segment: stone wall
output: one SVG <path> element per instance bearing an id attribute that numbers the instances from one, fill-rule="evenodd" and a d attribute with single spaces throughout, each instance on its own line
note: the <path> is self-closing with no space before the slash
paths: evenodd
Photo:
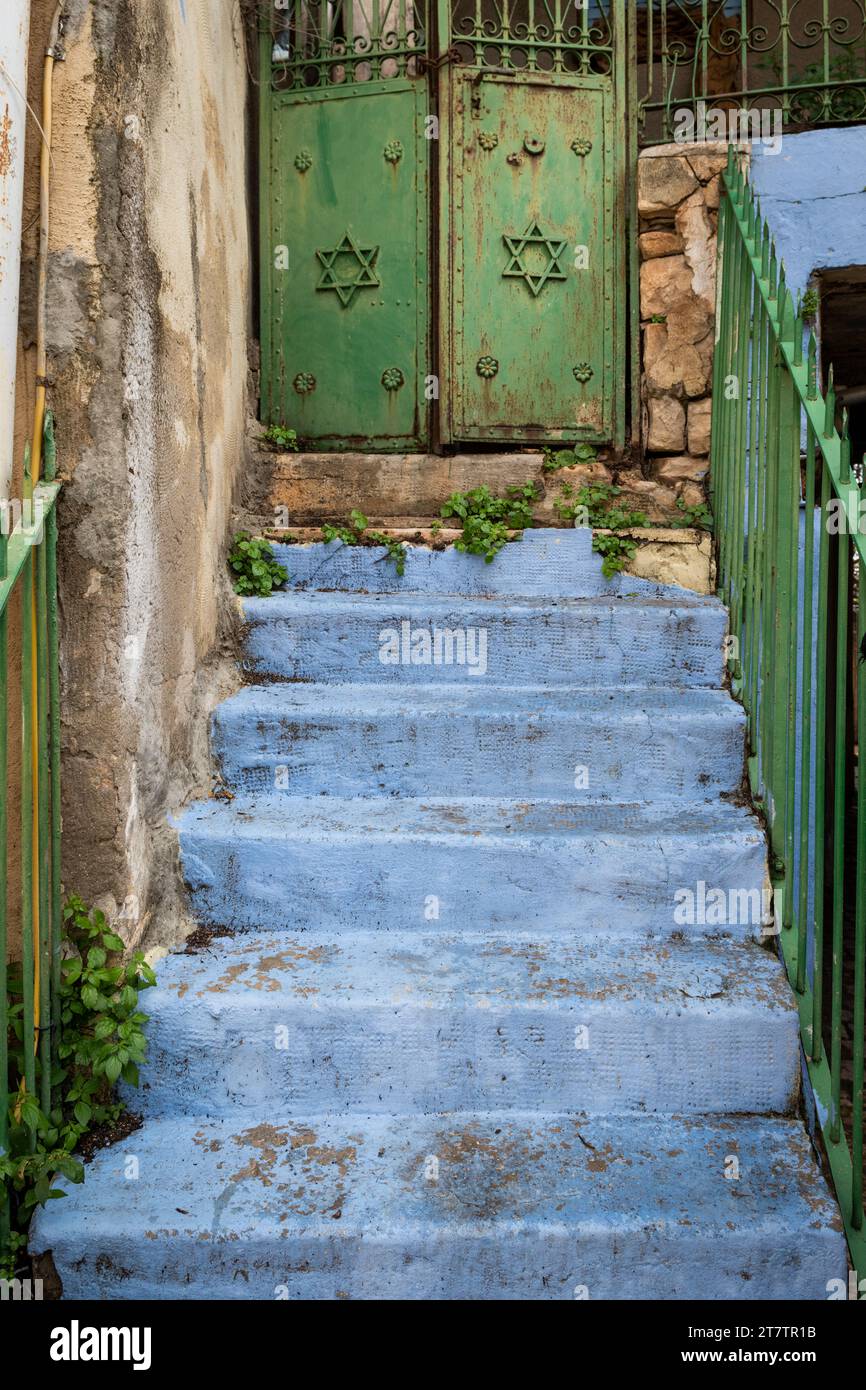
<path id="1" fill-rule="evenodd" d="M 56 68 L 48 309 L 50 404 L 55 412 L 64 489 L 60 509 L 64 889 L 101 902 L 129 942 L 171 940 L 183 929 L 184 902 L 170 815 L 188 796 L 210 786 L 206 715 L 234 673 L 227 640 L 235 609 L 223 562 L 236 477 L 243 471 L 248 403 L 248 345 L 251 313 L 248 187 L 248 61 L 239 6 L 194 0 L 69 0 L 65 61 Z M 18 459 L 28 430 L 33 390 L 33 297 L 37 225 L 39 132 L 31 122 L 27 143 Z M 28 97 L 38 111 L 42 56 L 55 0 L 34 0 Z"/>
<path id="2" fill-rule="evenodd" d="M 658 508 L 694 507 L 705 500 L 709 462 L 712 364 L 714 339 L 716 244 L 721 172 L 727 161 L 727 147 L 718 142 L 689 145 L 668 145 L 643 151 L 638 163 L 638 188 L 642 373 L 642 438 L 647 476 L 655 485 L 652 495 Z"/>

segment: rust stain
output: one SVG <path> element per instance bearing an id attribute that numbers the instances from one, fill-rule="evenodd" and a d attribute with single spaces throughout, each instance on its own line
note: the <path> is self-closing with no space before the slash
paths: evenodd
<path id="1" fill-rule="evenodd" d="M 249 988 L 271 992 L 280 990 L 280 982 L 273 977 L 274 973 L 295 971 L 298 962 L 327 963 L 340 954 L 337 945 L 307 947 L 299 943 L 291 943 L 273 954 L 260 956 L 256 962 L 239 962 L 227 966 L 220 977 L 202 990 L 197 991 L 199 997 L 206 993 L 224 993 L 237 983 L 242 982 Z M 298 987 L 294 992 L 302 994 L 317 992 L 314 986 Z"/>
<path id="2" fill-rule="evenodd" d="M 278 1149 L 285 1147 L 288 1141 L 287 1133 L 265 1122 L 234 1137 L 234 1143 L 240 1146 L 249 1146 L 259 1151 L 259 1157 L 251 1157 L 243 1167 L 231 1176 L 231 1181 L 236 1182 L 251 1178 L 259 1179 L 266 1187 L 271 1185 L 271 1171 L 276 1163 Z"/>
<path id="3" fill-rule="evenodd" d="M 341 1178 L 345 1177 L 349 1164 L 355 1162 L 357 1158 L 357 1149 L 353 1146 L 349 1146 L 339 1149 L 310 1146 L 307 1150 L 307 1157 L 309 1161 L 319 1163 L 323 1165 L 334 1165 L 338 1167 Z"/>
<path id="4" fill-rule="evenodd" d="M 5 177 L 11 172 L 14 156 L 14 146 L 11 136 L 13 123 L 10 115 L 8 103 L 6 103 L 3 116 L 0 122 L 0 177 Z"/>

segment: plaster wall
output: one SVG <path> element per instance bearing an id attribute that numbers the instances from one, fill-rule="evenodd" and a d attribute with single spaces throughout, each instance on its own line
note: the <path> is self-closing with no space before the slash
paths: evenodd
<path id="1" fill-rule="evenodd" d="M 208 781 L 207 712 L 233 680 L 227 637 L 235 610 L 222 561 L 233 493 L 242 468 L 248 400 L 250 246 L 247 198 L 247 53 L 237 0 L 69 0 L 65 61 L 56 71 L 48 307 L 50 403 L 56 414 L 64 490 L 60 513 L 62 646 L 64 887 L 106 907 L 128 941 L 158 944 L 179 936 L 185 914 L 170 814 Z M 39 134 L 32 122 L 28 134 L 17 457 L 22 455 L 33 391 L 33 334 Z M 28 99 L 38 109 L 41 60 L 54 0 L 34 0 Z"/>
<path id="2" fill-rule="evenodd" d="M 866 263 L 866 127 L 862 126 L 821 130 L 783 136 L 780 153 L 772 155 L 758 143 L 753 147 L 751 176 L 786 268 L 787 282 L 795 292 L 806 289 L 812 271 Z"/>

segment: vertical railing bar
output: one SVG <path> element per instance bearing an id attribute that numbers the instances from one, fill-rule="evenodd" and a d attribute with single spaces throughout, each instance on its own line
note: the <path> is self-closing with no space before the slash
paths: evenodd
<path id="1" fill-rule="evenodd" d="M 758 293 L 757 360 L 756 373 L 752 387 L 755 400 L 754 443 L 752 454 L 755 494 L 753 525 L 752 529 L 754 542 L 751 565 L 752 613 L 750 644 L 751 693 L 750 726 L 752 755 L 759 756 L 759 738 L 762 607 L 762 580 L 764 557 L 764 502 L 766 471 L 763 465 L 764 457 L 766 394 L 767 321 L 763 301 Z"/>
<path id="2" fill-rule="evenodd" d="M 701 34 L 700 38 L 701 48 L 701 97 L 706 98 L 709 88 L 709 76 L 708 72 L 709 62 L 709 29 L 708 0 L 702 0 L 701 13 Z"/>
<path id="3" fill-rule="evenodd" d="M 763 680 L 767 623 L 765 598 L 768 545 L 767 536 L 767 513 L 769 489 L 767 460 L 768 442 L 769 385 L 770 381 L 769 360 L 771 339 L 768 314 L 762 297 L 761 312 L 761 338 L 759 358 L 759 400 L 760 404 L 757 479 L 759 488 L 756 533 L 756 571 L 755 575 L 757 616 L 755 637 L 756 657 L 754 668 L 754 699 L 756 715 L 756 747 L 758 782 L 761 798 L 766 807 L 766 792 L 764 784 L 766 745 L 764 739 L 764 725 L 766 717 L 766 701 Z"/>
<path id="4" fill-rule="evenodd" d="M 787 672 L 785 708 L 785 861 L 788 890 L 784 897 L 784 926 L 793 926 L 796 904 L 794 885 L 797 765 L 796 761 L 797 731 L 796 725 L 798 682 L 799 544 L 801 485 L 800 477 L 801 405 L 790 369 L 785 360 L 786 393 L 791 404 L 781 442 L 787 470 L 787 498 L 784 504 L 787 517 L 787 580 L 783 637 L 787 634 Z M 797 357 L 796 338 L 798 328 L 791 291 L 786 290 L 782 316 L 784 340 L 791 344 Z M 784 545 L 785 531 L 783 526 L 782 541 Z M 798 329 L 802 343 L 802 327 Z"/>
<path id="5" fill-rule="evenodd" d="M 748 442 L 748 393 L 746 388 L 753 327 L 750 265 L 747 244 L 741 236 L 743 259 L 739 310 L 740 314 L 740 339 L 738 343 L 737 371 L 738 385 L 738 425 L 734 448 L 735 485 L 733 491 L 734 516 L 728 523 L 736 542 L 733 557 L 733 597 L 732 620 L 735 631 L 742 634 L 744 609 L 743 580 L 745 539 L 744 535 L 746 496 L 746 457 Z M 739 655 L 736 662 L 736 675 L 742 675 Z"/>
<path id="6" fill-rule="evenodd" d="M 748 67 L 748 26 L 747 7 L 743 3 L 740 10 L 740 38 L 739 43 L 740 53 L 741 89 L 744 93 L 748 91 L 749 86 Z"/>
<path id="7" fill-rule="evenodd" d="M 51 1109 L 51 1033 L 53 1022 L 51 1009 L 53 954 L 49 915 L 51 847 L 48 832 L 49 807 L 47 623 L 47 579 L 46 552 L 43 529 L 35 554 L 36 576 L 36 636 L 37 694 L 36 721 L 39 756 L 37 765 L 38 883 L 40 932 L 39 937 L 40 975 L 39 979 L 40 1009 L 38 1040 L 40 1067 L 40 1092 L 42 1108 L 47 1115 Z"/>
<path id="8" fill-rule="evenodd" d="M 714 444 L 714 466 L 711 470 L 712 502 L 718 538 L 720 562 L 719 571 L 722 590 L 727 582 L 725 560 L 728 542 L 724 521 L 728 470 L 728 452 L 727 443 L 730 433 L 730 418 L 735 406 L 722 386 L 729 378 L 731 365 L 728 353 L 733 351 L 732 300 L 732 286 L 735 282 L 736 248 L 733 238 L 729 238 L 723 249 L 728 274 L 722 279 L 719 310 L 720 318 L 720 331 L 717 349 L 720 382 L 718 388 L 719 413 L 718 418 L 720 429 Z M 732 220 L 731 206 L 733 194 L 729 190 L 722 204 L 726 220 Z"/>
<path id="9" fill-rule="evenodd" d="M 766 462 L 765 530 L 763 591 L 766 596 L 762 619 L 763 638 L 762 683 L 762 703 L 764 710 L 762 725 L 762 774 L 771 844 L 775 853 L 779 831 L 778 808 L 776 804 L 776 755 L 775 704 L 776 676 L 782 674 L 776 666 L 776 644 L 778 619 L 777 594 L 778 539 L 776 518 L 778 482 L 778 425 L 780 376 L 778 366 L 778 347 L 772 335 L 772 321 L 768 342 L 768 396 Z"/>
<path id="10" fill-rule="evenodd" d="M 269 27 L 262 25 L 259 37 L 259 56 L 258 150 L 260 186 L 259 194 L 260 316 L 260 409 L 262 421 L 267 425 L 277 423 L 274 416 L 274 340 L 272 321 L 274 294 L 274 241 L 272 225 L 274 197 L 272 131 L 273 96 L 272 63 L 273 45 Z"/>
<path id="11" fill-rule="evenodd" d="M 789 97 L 790 77 L 790 56 L 789 52 L 790 44 L 790 22 L 788 10 L 788 0 L 781 0 L 781 7 L 780 24 L 782 44 L 782 74 L 784 123 L 788 122 L 790 111 Z"/>
<path id="12" fill-rule="evenodd" d="M 806 437 L 804 508 L 804 564 L 802 658 L 800 673 L 800 789 L 799 886 L 797 962 L 795 988 L 802 995 L 806 987 L 810 879 L 809 868 L 809 838 L 812 802 L 811 747 L 812 720 L 811 716 L 812 696 L 815 491 L 815 439 L 811 424 L 807 420 Z"/>
<path id="13" fill-rule="evenodd" d="M 33 767 L 31 755 L 33 710 L 31 701 L 33 652 L 32 633 L 33 589 L 33 552 L 31 548 L 23 567 L 20 579 L 21 607 L 21 877 L 22 951 L 24 1085 L 29 1094 L 36 1095 L 35 1038 L 35 979 L 33 903 L 33 806 L 34 802 Z"/>
<path id="14" fill-rule="evenodd" d="M 712 421 L 710 441 L 711 461 L 708 482 L 709 500 L 718 523 L 721 472 L 724 466 L 724 452 L 721 446 L 727 403 L 723 387 L 725 374 L 723 358 L 723 345 L 725 341 L 724 307 L 727 276 L 721 270 L 726 264 L 730 200 L 726 184 L 722 182 L 720 186 L 720 201 L 717 240 L 717 268 L 715 349 L 712 366 L 712 392 L 711 399 Z M 720 527 L 717 523 L 717 543 L 721 549 Z M 731 151 L 729 151 L 728 168 L 731 168 Z"/>
<path id="15" fill-rule="evenodd" d="M 833 789 L 833 906 L 831 980 L 831 1054 L 830 1058 L 831 1094 L 830 1136 L 835 1143 L 841 1139 L 841 1093 L 844 924 L 847 761 L 848 640 L 849 636 L 848 609 L 851 558 L 848 539 L 843 528 L 837 541 L 836 570 L 835 722 L 834 726 Z M 843 464 L 843 481 L 847 471 Z"/>
<path id="16" fill-rule="evenodd" d="M 661 21 L 659 26 L 661 61 L 661 99 L 665 102 L 664 123 L 664 140 L 671 140 L 671 128 L 669 104 L 668 79 L 668 68 L 669 64 L 668 47 L 667 0 L 661 0 Z"/>
<path id="17" fill-rule="evenodd" d="M 58 517 L 56 497 L 48 515 L 46 526 L 47 625 L 49 683 L 49 722 L 50 834 L 50 921 L 48 931 L 51 943 L 51 1055 L 53 1065 L 57 1064 L 60 1027 L 59 996 L 60 992 L 62 931 L 61 835 L 61 758 L 59 639 L 59 610 L 57 569 Z M 46 414 L 45 443 L 45 476 L 47 482 L 53 482 L 56 476 L 56 453 L 52 412 Z"/>
<path id="18" fill-rule="evenodd" d="M 771 716 L 772 741 L 771 776 L 773 793 L 771 827 L 771 837 L 774 854 L 774 873 L 784 874 L 787 833 L 787 694 L 788 688 L 787 671 L 789 596 L 787 513 L 789 492 L 789 475 L 793 384 L 784 366 L 778 340 L 774 350 L 774 368 L 777 408 L 772 451 L 774 462 L 774 502 L 772 540 L 773 583 L 771 607 L 773 622 L 773 639 L 772 648 L 773 678 Z M 790 910 L 790 892 L 784 895 L 786 925 Z"/>
<path id="19" fill-rule="evenodd" d="M 826 774 L 827 718 L 827 682 L 826 677 L 828 632 L 829 542 L 827 523 L 830 494 L 830 474 L 822 452 L 821 503 L 819 533 L 819 575 L 817 652 L 815 666 L 816 692 L 815 809 L 815 829 L 813 849 L 814 874 L 813 985 L 812 1062 L 821 1062 L 823 1055 L 823 965 L 824 961 Z"/>
<path id="20" fill-rule="evenodd" d="M 731 509 L 732 467 L 732 442 L 735 437 L 741 404 L 739 382 L 731 399 L 723 392 L 725 408 L 722 416 L 723 426 L 719 454 L 723 467 L 717 519 L 724 597 L 730 603 L 731 595 L 729 558 L 733 541 L 728 523 Z M 722 318 L 724 341 L 730 345 L 730 355 L 722 362 L 725 381 L 736 376 L 735 364 L 741 326 L 738 316 L 738 306 L 744 272 L 743 249 L 740 236 L 729 237 L 726 249 L 728 274 L 723 285 L 723 307 Z M 737 194 L 730 190 L 728 200 L 729 227 L 734 230 L 738 203 Z"/>

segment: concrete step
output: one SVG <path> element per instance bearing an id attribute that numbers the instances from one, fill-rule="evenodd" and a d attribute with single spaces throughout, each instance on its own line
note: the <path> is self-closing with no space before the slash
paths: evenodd
<path id="1" fill-rule="evenodd" d="M 660 688 L 613 691 L 572 688 L 482 687 L 463 685 L 377 685 L 277 684 L 247 687 L 218 707 L 212 720 L 212 746 L 227 786 L 244 792 L 286 790 L 298 795 L 430 795 L 546 797 L 586 800 L 637 800 L 651 793 L 662 802 L 680 798 L 710 799 L 735 790 L 743 776 L 745 715 L 724 690 Z"/>
<path id="2" fill-rule="evenodd" d="M 837 1211 L 818 1172 L 801 1122 L 777 1118 L 516 1116 L 508 1114 L 282 1117 L 272 1102 L 257 1116 L 152 1120 L 126 1142 L 95 1154 L 85 1184 L 37 1213 L 30 1246 L 36 1254 L 51 1250 L 68 1299 L 519 1300 L 825 1300 L 830 1279 L 846 1279 L 846 1254 Z M 130 1156 L 137 1160 L 136 1180 L 130 1180 Z"/>
<path id="3" fill-rule="evenodd" d="M 271 453 L 263 448 L 256 474 L 264 486 L 259 507 L 290 526 L 329 522 L 344 523 L 353 507 L 370 517 L 438 517 L 442 505 L 454 491 L 464 492 L 486 484 L 494 495 L 505 495 L 507 488 L 535 481 L 543 489 L 543 451 L 464 453 L 441 455 L 422 453 L 363 454 L 348 452 Z"/>
<path id="4" fill-rule="evenodd" d="M 159 963 L 157 988 L 147 994 L 149 1052 L 143 1091 L 128 1098 L 148 1114 L 231 1114 L 239 1110 L 287 1115 L 340 1112 L 509 1110 L 684 1113 L 791 1112 L 799 1089 L 799 1017 L 779 958 L 756 945 L 701 940 L 664 943 L 546 934 L 317 933 L 304 935 L 243 935 L 196 955 L 179 954 Z"/>
<path id="5" fill-rule="evenodd" d="M 667 598 L 495 599 L 291 592 L 243 601 L 248 626 L 245 665 L 252 676 L 311 681 L 417 684 L 466 682 L 495 685 L 618 687 L 623 686 L 721 687 L 723 680 L 723 641 L 727 628 L 727 612 L 717 600 L 693 596 L 684 591 L 669 591 Z"/>
<path id="6" fill-rule="evenodd" d="M 658 598 L 671 598 L 672 589 L 620 574 L 605 580 L 600 556 L 592 551 L 592 531 L 586 528 L 555 529 L 541 528 L 525 531 L 523 539 L 506 545 L 489 565 L 482 556 L 466 554 L 451 548 L 440 551 L 417 545 L 405 546 L 404 574 L 400 577 L 383 547 L 350 546 L 338 541 L 322 544 L 275 544 L 275 555 L 289 572 L 288 588 L 372 594 L 422 594 L 476 597 L 617 597 L 626 594 Z"/>
<path id="7" fill-rule="evenodd" d="M 422 929 L 435 912 L 443 930 L 525 929 L 630 932 L 653 935 L 727 932 L 742 939 L 760 934 L 761 896 L 767 885 L 765 837 L 759 821 L 743 808 L 724 802 L 693 804 L 601 803 L 583 804 L 479 798 L 447 799 L 300 797 L 280 793 L 197 803 L 184 812 L 179 825 L 182 858 L 195 912 L 202 921 L 243 929 Z M 700 903 L 711 888 L 721 909 L 709 921 L 701 920 Z"/>

